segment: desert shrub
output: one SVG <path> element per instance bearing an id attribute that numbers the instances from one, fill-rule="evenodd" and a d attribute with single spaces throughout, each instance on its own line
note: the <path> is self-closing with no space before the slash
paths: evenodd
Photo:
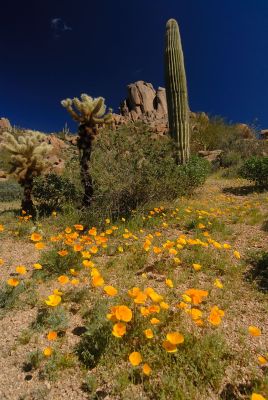
<path id="1" fill-rule="evenodd" d="M 193 129 L 192 128 L 191 143 L 191 148 L 192 152 L 197 152 L 200 150 L 212 150 L 219 149 L 224 150 L 230 148 L 230 144 L 239 139 L 241 135 L 234 124 L 226 122 L 223 118 L 216 116 L 209 119 L 203 117 L 202 113 L 196 116 Z"/>
<path id="2" fill-rule="evenodd" d="M 41 265 L 45 266 L 46 276 L 51 277 L 55 274 L 62 274 L 67 272 L 71 268 L 75 265 L 79 265 L 81 262 L 81 256 L 79 252 L 72 251 L 70 250 L 67 255 L 63 257 L 58 254 L 58 251 L 62 250 L 60 246 L 56 246 L 54 247 L 42 252 L 40 260 Z"/>
<path id="3" fill-rule="evenodd" d="M 245 274 L 246 279 L 250 281 L 251 282 L 253 281 L 260 290 L 267 293 L 268 291 L 268 252 L 261 251 L 253 252 L 248 255 L 248 259 L 249 263 L 251 266 L 247 272 Z"/>
<path id="4" fill-rule="evenodd" d="M 268 157 L 258 157 L 254 156 L 245 161 L 240 170 L 240 173 L 241 177 L 249 180 L 255 183 L 255 185 L 260 187 L 261 188 L 268 188 Z"/>
<path id="5" fill-rule="evenodd" d="M 98 301 L 93 308 L 89 313 L 88 317 L 88 321 L 86 324 L 87 329 L 80 342 L 76 348 L 76 354 L 78 355 L 79 359 L 87 368 L 91 369 L 95 367 L 98 363 L 100 358 L 104 354 L 111 339 L 110 325 L 108 320 L 105 317 L 105 313 L 107 309 L 107 303 L 104 299 L 103 301 Z"/>
<path id="6" fill-rule="evenodd" d="M 3 202 L 8 202 L 16 200 L 20 200 L 22 195 L 22 189 L 20 185 L 15 181 L 6 180 L 8 181 L 4 181 L 0 182 L 0 201 Z"/>
<path id="7" fill-rule="evenodd" d="M 65 354 L 59 353 L 61 352 L 54 351 L 52 355 L 46 364 L 44 368 L 42 376 L 46 378 L 51 381 L 55 381 L 58 377 L 60 371 L 70 368 L 73 368 L 75 365 L 75 360 L 73 355 L 67 353 Z"/>
<path id="8" fill-rule="evenodd" d="M 60 306 L 54 309 L 48 309 L 44 307 L 39 308 L 37 313 L 36 320 L 32 322 L 31 328 L 35 330 L 40 331 L 50 328 L 52 330 L 61 330 L 65 331 L 68 326 L 69 318 L 67 313 L 63 306 Z"/>
<path id="9" fill-rule="evenodd" d="M 241 166 L 242 158 L 240 153 L 236 151 L 230 150 L 232 151 L 226 152 L 224 153 L 221 158 L 221 165 L 224 169 L 225 168 L 235 167 L 239 165 Z"/>
<path id="10" fill-rule="evenodd" d="M 257 139 L 255 128 L 251 126 L 249 130 L 241 128 L 241 125 L 229 123 L 219 116 L 208 118 L 203 112 L 194 116 L 192 123 L 191 148 L 192 155 L 201 150 L 206 150 L 210 151 L 218 149 L 224 150 L 221 159 L 221 165 L 224 169 L 229 167 L 230 171 L 224 171 L 224 176 L 238 176 L 238 170 L 244 160 L 252 156 L 261 156 L 268 151 L 268 143 Z"/>
<path id="11" fill-rule="evenodd" d="M 95 140 L 91 163 L 91 172 L 93 180 L 94 190 L 93 207 L 100 209 L 112 214 L 128 213 L 132 209 L 152 201 L 169 200 L 192 192 L 195 188 L 203 183 L 209 169 L 206 161 L 195 157 L 185 166 L 178 166 L 175 161 L 175 147 L 173 141 L 167 136 L 153 137 L 142 123 L 121 128 L 115 131 L 103 130 Z"/>
<path id="12" fill-rule="evenodd" d="M 13 308 L 16 304 L 21 294 L 25 289 L 25 285 L 21 284 L 14 288 L 9 286 L 8 285 L 3 283 L 0 288 L 0 311 L 3 309 L 8 309 Z"/>
<path id="13" fill-rule="evenodd" d="M 40 205 L 50 210 L 58 209 L 62 205 L 66 202 L 69 202 L 77 199 L 77 194 L 76 189 L 74 185 L 67 177 L 63 177 L 53 173 L 46 174 L 48 175 L 38 177 L 34 181 L 34 185 L 33 192 L 34 198 L 38 201 Z"/>

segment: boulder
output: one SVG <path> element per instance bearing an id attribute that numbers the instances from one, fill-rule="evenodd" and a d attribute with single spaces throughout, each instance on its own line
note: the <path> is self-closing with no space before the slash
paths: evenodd
<path id="1" fill-rule="evenodd" d="M 156 103 L 155 106 L 156 109 L 158 114 L 164 116 L 162 117 L 167 116 L 168 111 L 167 108 L 166 92 L 165 88 L 159 87 L 156 92 L 155 103 Z"/>
<path id="2" fill-rule="evenodd" d="M 12 127 L 9 120 L 6 118 L 2 118 L 4 117 L 0 118 L 0 131 L 7 130 L 11 130 L 12 128 Z"/>
<path id="3" fill-rule="evenodd" d="M 198 154 L 200 157 L 204 158 L 212 164 L 221 164 L 221 158 L 223 151 L 221 150 L 215 150 L 211 151 L 199 151 Z"/>
<path id="4" fill-rule="evenodd" d="M 1 180 L 6 180 L 8 177 L 6 172 L 2 170 L 0 170 L 0 180 L 3 181 Z"/>
<path id="5" fill-rule="evenodd" d="M 260 134 L 260 138 L 265 140 L 266 139 L 267 141 L 268 137 L 268 129 L 263 129 L 265 130 L 261 130 Z"/>
<path id="6" fill-rule="evenodd" d="M 256 137 L 253 131 L 248 125 L 243 123 L 238 123 L 240 124 L 236 124 L 236 129 L 241 136 L 245 139 L 251 139 L 256 138 Z"/>
<path id="7" fill-rule="evenodd" d="M 56 135 L 51 134 L 46 137 L 46 142 L 52 146 L 52 148 L 50 152 L 47 157 L 47 159 L 51 165 L 52 166 L 48 168 L 49 172 L 54 172 L 58 174 L 60 174 L 63 172 L 65 164 L 63 157 L 62 159 L 62 154 L 63 152 L 68 146 L 64 141 L 55 136 Z"/>
<path id="8" fill-rule="evenodd" d="M 139 115 L 154 110 L 154 105 L 153 105 L 156 93 L 151 83 L 147 83 L 143 81 L 138 81 L 127 86 L 128 90 L 128 94 L 127 103 L 129 111 L 133 111 Z"/>

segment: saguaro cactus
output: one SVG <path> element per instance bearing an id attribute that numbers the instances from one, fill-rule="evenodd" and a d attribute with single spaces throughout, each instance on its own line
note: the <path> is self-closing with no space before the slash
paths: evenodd
<path id="1" fill-rule="evenodd" d="M 187 86 L 183 54 L 179 30 L 176 20 L 170 18 L 166 25 L 166 37 L 165 60 L 165 80 L 167 100 L 168 111 L 169 129 L 171 137 L 177 142 L 178 148 L 178 161 L 181 165 L 187 163 L 189 156 L 189 110 L 188 101 Z"/>
<path id="2" fill-rule="evenodd" d="M 104 98 L 100 97 L 94 99 L 86 94 L 81 94 L 81 100 L 75 98 L 71 99 L 67 98 L 61 102 L 62 106 L 65 107 L 74 120 L 76 120 L 79 124 L 79 128 L 78 132 L 79 138 L 77 143 L 80 153 L 80 160 L 81 180 L 84 187 L 84 193 L 83 204 L 86 206 L 90 206 L 93 194 L 93 189 L 92 180 L 89 171 L 89 165 L 92 148 L 92 142 L 97 133 L 99 127 L 112 122 L 112 114 L 110 109 L 106 115 L 106 107 L 104 103 Z"/>

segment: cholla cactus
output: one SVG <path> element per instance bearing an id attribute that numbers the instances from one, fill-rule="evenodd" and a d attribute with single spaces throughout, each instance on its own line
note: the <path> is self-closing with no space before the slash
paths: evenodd
<path id="1" fill-rule="evenodd" d="M 45 158 L 51 149 L 51 146 L 44 142 L 45 135 L 31 131 L 26 131 L 23 135 L 16 138 L 10 133 L 6 132 L 2 135 L 3 140 L 1 144 L 1 147 L 10 153 L 11 157 L 9 162 L 11 166 L 9 173 L 13 176 L 24 189 L 24 196 L 22 202 L 22 209 L 30 213 L 33 213 L 32 190 L 34 177 L 38 176 L 49 166 L 49 162 Z"/>
<path id="2" fill-rule="evenodd" d="M 86 206 L 90 206 L 93 193 L 92 179 L 89 173 L 89 165 L 92 147 L 92 141 L 94 137 L 98 132 L 98 127 L 113 123 L 112 111 L 110 108 L 108 113 L 106 115 L 106 108 L 103 97 L 93 98 L 86 94 L 81 94 L 81 101 L 77 98 L 70 99 L 68 98 L 61 101 L 62 106 L 65 107 L 74 120 L 79 123 L 79 139 L 77 143 L 80 153 L 81 180 L 84 187 L 84 195 L 83 204 Z"/>
<path id="3" fill-rule="evenodd" d="M 67 99 L 61 101 L 62 106 L 65 107 L 75 121 L 79 122 L 80 124 L 84 124 L 88 126 L 94 127 L 97 125 L 102 125 L 107 124 L 112 122 L 112 111 L 110 108 L 108 113 L 106 115 L 106 106 L 103 101 L 105 101 L 103 97 L 93 98 L 86 94 L 81 94 L 81 101 L 76 97 L 72 99 L 67 98 Z"/>

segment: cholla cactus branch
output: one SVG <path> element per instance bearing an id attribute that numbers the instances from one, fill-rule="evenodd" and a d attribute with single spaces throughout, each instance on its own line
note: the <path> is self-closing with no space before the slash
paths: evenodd
<path id="1" fill-rule="evenodd" d="M 77 121 L 81 124 L 85 124 L 93 126 L 96 124 L 95 120 L 97 117 L 98 121 L 97 124 L 107 124 L 112 122 L 112 114 L 110 110 L 105 116 L 106 108 L 103 97 L 93 98 L 86 94 L 81 94 L 81 101 L 76 97 L 72 99 L 68 98 L 61 101 L 62 106 L 65 107 L 73 119 Z"/>

